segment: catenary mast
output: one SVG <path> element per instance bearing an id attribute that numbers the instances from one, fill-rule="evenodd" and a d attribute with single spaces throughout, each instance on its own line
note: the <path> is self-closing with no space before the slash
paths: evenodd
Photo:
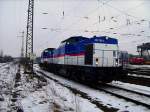
<path id="1" fill-rule="evenodd" d="M 25 54 L 26 58 L 26 65 L 25 72 L 29 71 L 27 72 L 32 73 L 33 73 L 33 60 L 30 58 L 33 57 L 33 23 L 34 9 L 34 0 L 29 0 L 28 11 L 27 26 L 26 42 L 26 56 Z"/>

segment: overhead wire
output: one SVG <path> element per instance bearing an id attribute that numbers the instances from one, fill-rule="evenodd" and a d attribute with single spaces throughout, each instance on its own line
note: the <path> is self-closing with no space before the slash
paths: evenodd
<path id="1" fill-rule="evenodd" d="M 126 11 L 127 12 L 129 12 L 137 8 L 145 3 L 146 2 L 143 2 L 134 7 L 128 9 L 124 11 L 120 10 L 119 11 L 120 13 L 121 11 L 121 14 L 111 17 L 110 19 L 113 19 L 123 15 L 123 14 L 126 15 L 127 15 Z M 108 5 L 111 6 L 109 4 L 106 4 L 106 6 Z M 118 12 L 118 10 L 115 8 L 115 10 L 117 10 Z M 112 5 L 111 9 L 113 7 Z M 125 13 L 122 13 L 123 11 Z M 108 18 L 107 20 L 109 20 Z M 103 3 L 103 2 L 102 1 L 102 3 Z M 128 14 L 128 15 L 129 15 L 130 14 Z"/>
<path id="2" fill-rule="evenodd" d="M 90 30 L 78 29 L 68 29 L 68 31 L 79 31 L 84 32 L 82 31 L 89 32 L 109 32 L 106 30 L 118 30 L 124 28 L 128 27 L 127 26 L 126 23 L 124 24 L 119 25 L 121 26 L 117 26 L 112 28 L 108 27 L 105 29 L 101 31 L 99 30 L 92 30 L 94 31 Z M 137 20 L 133 21 L 129 23 L 133 25 L 136 24 L 137 24 Z M 56 30 L 52 30 L 55 31 L 59 30 L 62 31 L 66 31 L 66 29 L 58 29 Z M 114 34 L 116 34 L 115 32 Z M 96 21 L 96 23 L 97 23 L 97 22 Z M 119 33 L 118 32 L 118 34 L 119 34 Z M 129 35 L 130 35 L 130 34 L 129 33 Z"/>
<path id="3" fill-rule="evenodd" d="M 69 28 L 76 23 L 80 23 L 78 22 L 82 20 L 80 19 L 89 15 L 96 11 L 98 11 L 96 10 L 100 7 L 97 7 L 97 8 L 87 13 L 86 16 L 80 16 L 82 17 L 78 19 L 78 20 L 72 23 L 64 29 L 66 29 L 66 32 L 68 28 Z M 110 0 L 104 3 L 105 4 L 106 4 L 111 1 L 113 0 Z M 62 34 L 62 33 L 61 32 L 61 34 Z"/>
<path id="4" fill-rule="evenodd" d="M 150 20 L 142 17 L 138 17 L 128 13 L 125 11 L 123 11 L 109 4 L 106 4 L 106 6 L 110 7 L 115 10 L 125 15 L 127 15 L 136 19 L 141 19 L 146 21 L 150 21 Z M 132 8 L 126 11 L 128 11 L 128 12 L 146 3 L 144 2 L 140 3 L 142 4 L 137 5 L 137 6 Z"/>
<path id="5" fill-rule="evenodd" d="M 63 2 L 62 5 L 63 9 L 62 9 L 63 11 L 63 22 L 65 18 L 64 17 L 64 16 L 68 16 L 67 15 L 64 11 L 64 0 L 61 2 Z M 37 46 L 38 47 L 44 46 L 47 42 L 48 43 L 49 40 L 47 40 L 47 41 Z M 51 28 L 50 30 L 52 31 L 56 31 L 56 30 Z M 77 4 L 77 6 L 78 6 L 78 5 Z M 80 19 L 81 19 L 81 18 L 80 17 Z M 62 22 L 62 21 L 61 20 L 61 22 Z M 60 29 L 60 31 L 61 31 L 61 30 Z"/>
<path id="6" fill-rule="evenodd" d="M 80 22 L 83 17 L 80 18 L 76 21 L 72 23 L 65 28 L 66 31 L 70 31 L 69 28 L 76 23 L 79 23 L 79 20 Z M 88 16 L 89 15 L 97 10 L 99 7 L 97 8 L 86 15 L 87 18 Z M 122 13 L 120 15 L 117 15 L 117 17 L 121 15 L 122 15 L 123 12 L 123 16 L 125 14 L 129 14 L 127 13 L 126 13 L 123 11 L 118 11 Z M 134 7 L 126 10 L 131 10 L 132 8 L 132 10 L 136 8 L 137 7 Z M 138 5 L 138 6 L 142 5 L 144 2 Z M 61 33 L 58 35 L 62 35 L 62 31 Z M 106 3 L 106 4 L 110 6 L 110 5 Z M 121 24 L 120 29 L 122 26 Z M 104 31 L 103 29 L 102 33 Z M 117 10 L 116 7 L 115 9 Z M 96 24 L 95 22 L 94 24 Z M 110 0 L 110 1 L 111 1 L 112 0 Z M 108 2 L 108 1 L 107 0 L 107 2 Z M 131 15 L 130 14 L 130 16 L 131 16 Z M 84 15 L 84 17 L 85 17 L 85 16 Z M 99 22 L 99 21 L 98 20 L 98 22 Z M 150 24 L 150 23 L 149 22 L 149 24 Z M 124 27 L 123 26 L 123 28 L 124 28 Z M 118 27 L 118 29 L 119 29 L 119 28 Z"/>
<path id="7" fill-rule="evenodd" d="M 89 32 L 101 32 L 110 33 L 106 30 L 118 30 L 124 28 L 128 27 L 127 26 L 126 24 L 126 23 L 119 26 L 117 26 L 112 28 L 108 27 L 105 29 L 101 31 L 99 30 L 92 30 L 94 31 L 90 30 L 78 29 L 70 29 L 67 31 L 79 31 L 84 32 L 82 31 Z M 133 20 L 130 24 L 134 25 L 138 23 L 137 22 L 136 19 L 134 22 Z M 121 34 L 121 32 L 120 35 L 127 35 L 125 36 L 129 35 L 136 36 L 133 34 L 129 34 L 131 33 L 127 34 Z M 58 30 L 65 31 L 66 31 L 66 29 L 60 29 Z M 112 33 L 115 34 L 119 34 L 119 33 Z M 55 29 L 54 31 L 56 31 Z M 144 32 L 143 30 L 142 32 Z M 138 34 L 137 36 L 139 36 Z"/>
<path id="8" fill-rule="evenodd" d="M 119 30 L 123 28 L 126 28 L 128 26 L 125 24 L 120 24 L 122 25 L 118 26 L 112 28 L 108 27 L 105 29 L 101 31 L 97 31 L 97 32 L 101 33 L 99 32 L 103 33 L 101 32 L 107 32 L 110 30 Z M 136 20 L 134 21 L 132 21 L 131 24 L 134 24 L 132 25 L 137 24 L 137 21 Z M 120 35 L 122 35 L 121 32 Z M 109 33 L 110 33 L 111 32 L 109 32 Z M 115 34 L 116 34 L 116 33 L 115 32 Z M 119 34 L 119 33 L 118 32 L 118 34 Z M 133 34 L 133 36 L 134 36 L 134 35 Z"/>
<path id="9" fill-rule="evenodd" d="M 66 0 L 62 0 L 63 10 L 63 15 L 66 17 L 70 15 L 71 14 L 73 13 L 70 13 L 70 12 L 76 10 L 74 9 L 79 9 L 77 7 L 81 6 L 81 2 L 75 1 L 78 2 L 75 6 L 74 8 L 73 6 L 73 8 L 69 10 L 69 12 L 68 11 L 66 12 L 64 8 L 65 8 L 65 2 L 64 1 Z M 75 17 L 75 16 L 74 15 L 74 17 Z"/>
<path id="10" fill-rule="evenodd" d="M 100 6 L 98 6 L 98 7 L 89 13 L 87 13 L 86 17 L 87 15 L 87 17 L 94 12 L 98 10 L 96 9 L 99 9 Z M 107 0 L 109 1 L 104 1 L 102 5 L 101 3 L 101 7 L 106 4 L 112 1 L 113 0 Z M 80 23 L 78 22 L 82 20 L 80 18 L 79 21 L 76 21 L 72 23 L 72 24 L 67 27 L 67 29 L 75 23 L 77 22 Z M 88 31 L 86 30 L 85 30 L 86 32 Z"/>
<path id="11" fill-rule="evenodd" d="M 133 9 L 132 10 L 138 7 L 139 7 L 139 6 L 144 4 L 144 2 L 143 2 L 135 7 L 128 9 L 127 10 Z M 128 24 L 131 24 L 131 22 L 130 20 Z M 95 24 L 98 22 L 94 23 Z M 126 13 L 125 12 L 125 14 L 126 14 Z"/>
<path id="12" fill-rule="evenodd" d="M 146 2 L 142 2 L 142 3 L 137 5 L 137 6 L 127 9 L 126 11 L 132 10 L 136 8 L 145 3 Z M 91 25 L 90 26 L 97 25 L 97 23 L 100 23 L 100 20 L 98 20 L 98 21 L 94 23 Z M 120 16 L 124 14 L 120 14 L 116 16 L 113 16 L 113 18 L 115 18 Z M 112 18 L 108 19 L 107 17 L 107 20 L 104 20 L 107 21 L 112 19 Z M 87 29 L 87 27 L 90 27 L 88 26 L 84 29 Z M 99 2 L 100 0 L 97 1 Z M 102 21 L 101 22 L 102 24 Z M 99 24 L 99 26 L 100 26 L 100 25 Z M 103 21 L 103 22 L 104 22 L 104 21 Z"/>

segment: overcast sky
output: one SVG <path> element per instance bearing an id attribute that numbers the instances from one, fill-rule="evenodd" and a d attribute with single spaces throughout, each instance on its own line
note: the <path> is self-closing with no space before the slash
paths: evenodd
<path id="1" fill-rule="evenodd" d="M 131 53 L 136 54 L 136 46 L 141 44 L 145 42 L 150 42 L 150 0 L 35 0 L 34 19 L 34 51 L 37 56 L 39 56 L 41 51 L 48 47 L 58 47 L 61 41 L 71 36 L 77 36 L 81 35 L 84 36 L 91 37 L 95 35 L 99 36 L 100 35 L 105 35 L 119 39 L 119 45 L 121 50 L 125 50 Z M 26 28 L 28 0 L 0 0 L 0 50 L 4 50 L 4 54 L 15 56 L 20 56 L 21 42 L 21 36 L 20 32 L 25 31 L 26 33 Z M 47 13 L 49 14 L 42 14 Z M 46 28 L 48 29 L 41 29 Z"/>

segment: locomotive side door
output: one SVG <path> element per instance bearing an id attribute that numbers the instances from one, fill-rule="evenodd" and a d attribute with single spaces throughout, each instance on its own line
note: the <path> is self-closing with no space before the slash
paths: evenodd
<path id="1" fill-rule="evenodd" d="M 85 46 L 85 64 L 88 65 L 93 65 L 93 44 L 89 44 Z"/>
<path id="2" fill-rule="evenodd" d="M 114 62 L 113 51 L 109 50 L 111 51 L 107 50 L 105 50 L 103 53 L 103 66 L 108 66 L 106 67 L 110 66 L 114 66 Z"/>

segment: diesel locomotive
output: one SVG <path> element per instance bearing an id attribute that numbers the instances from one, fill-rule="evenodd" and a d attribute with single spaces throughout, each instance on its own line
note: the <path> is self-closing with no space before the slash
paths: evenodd
<path id="1" fill-rule="evenodd" d="M 44 50 L 41 54 L 41 58 L 40 67 L 41 67 L 53 73 L 64 76 L 68 78 L 82 81 L 93 82 L 102 82 L 106 83 L 116 79 L 116 78 L 121 76 L 121 75 L 125 74 L 124 70 L 119 58 L 119 50 L 118 41 L 117 39 L 106 36 L 98 36 L 100 37 L 95 36 L 90 38 L 79 36 L 75 36 L 67 39 L 61 42 L 60 46 L 57 48 L 48 48 Z"/>

